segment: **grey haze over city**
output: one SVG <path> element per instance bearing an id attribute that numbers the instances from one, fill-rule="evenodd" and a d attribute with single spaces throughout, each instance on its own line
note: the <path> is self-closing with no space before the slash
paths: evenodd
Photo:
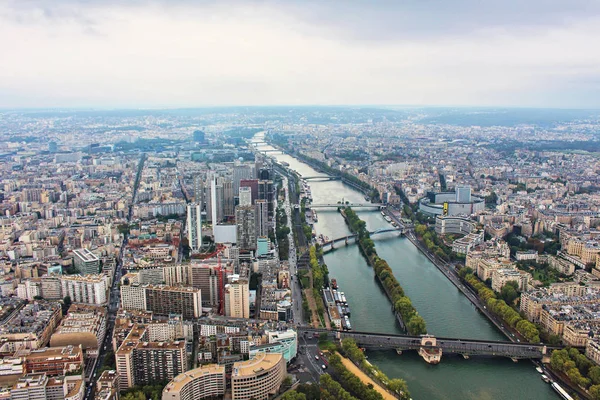
<path id="1" fill-rule="evenodd" d="M 600 36 L 600 2 L 583 0 L 565 1 L 544 0 L 484 2 L 470 0 L 450 1 L 216 1 L 147 1 L 5 0 L 0 3 L 0 108 L 44 107 L 186 107 L 228 105 L 380 104 L 401 105 L 457 105 L 586 108 L 600 108 L 600 53 L 596 47 Z"/>

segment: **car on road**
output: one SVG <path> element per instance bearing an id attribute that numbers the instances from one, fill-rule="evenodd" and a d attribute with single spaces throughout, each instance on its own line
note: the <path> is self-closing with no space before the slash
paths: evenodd
<path id="1" fill-rule="evenodd" d="M 319 360 L 319 356 L 315 355 L 315 360 Z"/>
<path id="2" fill-rule="evenodd" d="M 327 366 L 323 364 L 322 366 L 321 366 L 324 371 L 327 367 Z"/>

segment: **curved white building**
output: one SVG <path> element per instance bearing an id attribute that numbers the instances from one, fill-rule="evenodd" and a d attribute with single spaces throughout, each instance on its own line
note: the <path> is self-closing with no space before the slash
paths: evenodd
<path id="1" fill-rule="evenodd" d="M 232 400 L 245 399 L 268 400 L 270 396 L 277 394 L 282 382 L 286 375 L 286 363 L 282 354 L 278 353 L 258 353 L 251 359 L 247 361 L 234 363 L 231 378 Z"/>
<path id="2" fill-rule="evenodd" d="M 210 364 L 183 373 L 175 377 L 164 389 L 162 395 L 162 400 L 191 400 L 222 396 L 225 394 L 226 387 L 225 372 L 225 367 L 214 364 Z"/>

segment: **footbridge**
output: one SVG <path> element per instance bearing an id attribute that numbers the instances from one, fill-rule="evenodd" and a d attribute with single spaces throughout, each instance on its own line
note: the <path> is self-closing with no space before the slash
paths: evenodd
<path id="1" fill-rule="evenodd" d="M 314 204 L 307 205 L 307 208 L 341 208 L 345 207 L 360 208 L 374 208 L 381 209 L 385 207 L 385 205 L 380 203 L 330 203 L 316 204 L 312 203 Z"/>
<path id="2" fill-rule="evenodd" d="M 335 245 L 342 242 L 346 245 L 356 243 L 357 234 L 351 234 L 346 236 L 341 237 L 331 240 L 322 243 L 321 247 L 324 253 L 330 252 L 335 249 Z M 404 231 L 402 228 L 394 227 L 392 228 L 381 228 L 374 231 L 370 231 L 369 234 L 370 237 L 377 236 L 375 235 L 391 232 L 398 232 L 403 235 Z"/>
<path id="3" fill-rule="evenodd" d="M 427 360 L 422 353 L 434 351 L 441 354 L 445 353 L 462 355 L 465 359 L 471 356 L 506 357 L 514 360 L 523 359 L 542 359 L 547 362 L 553 349 L 561 348 L 541 344 L 519 343 L 500 341 L 489 341 L 481 340 L 435 337 L 431 335 L 416 336 L 383 334 L 367 332 L 329 330 L 317 328 L 297 327 L 299 334 L 310 334 L 326 332 L 331 339 L 341 340 L 347 338 L 353 339 L 360 347 L 370 349 L 393 349 L 401 353 L 402 351 L 413 350 L 417 351 Z"/>

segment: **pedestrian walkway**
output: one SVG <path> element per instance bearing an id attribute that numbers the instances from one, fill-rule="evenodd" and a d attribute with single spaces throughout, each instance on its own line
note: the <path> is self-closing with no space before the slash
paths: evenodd
<path id="1" fill-rule="evenodd" d="M 341 359 L 344 366 L 351 372 L 358 377 L 365 385 L 371 384 L 375 390 L 381 394 L 385 400 L 396 400 L 396 398 L 388 392 L 360 369 L 350 360 L 344 357 L 340 354 Z"/>

